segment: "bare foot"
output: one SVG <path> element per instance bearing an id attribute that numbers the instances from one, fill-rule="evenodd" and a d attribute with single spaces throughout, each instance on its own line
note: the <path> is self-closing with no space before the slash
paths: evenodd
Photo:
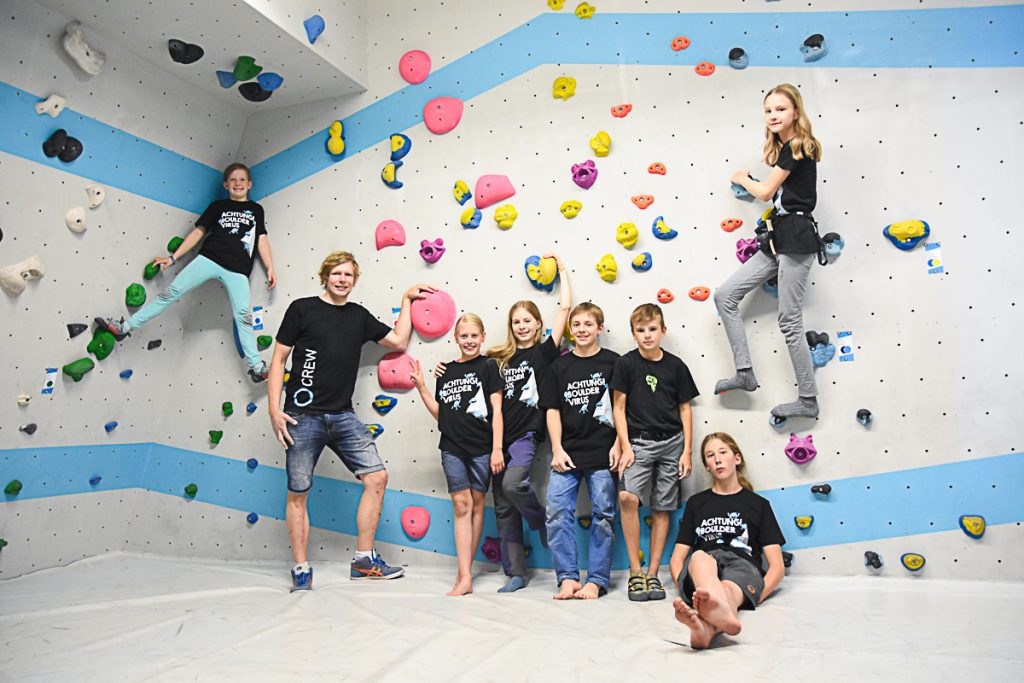
<path id="1" fill-rule="evenodd" d="M 741 630 L 741 624 L 738 618 L 724 601 L 717 596 L 712 595 L 707 589 L 699 588 L 694 592 L 694 604 L 700 617 L 716 628 L 731 636 L 739 634 Z"/>
<path id="2" fill-rule="evenodd" d="M 556 600 L 566 600 L 573 599 L 575 592 L 581 589 L 581 584 L 577 581 L 569 579 L 564 579 L 560 585 L 559 592 L 551 596 Z"/>
<path id="3" fill-rule="evenodd" d="M 457 577 L 452 589 L 446 594 L 449 596 L 456 596 L 454 597 L 464 596 L 472 593 L 472 577 L 461 578 L 463 577 Z"/>
<path id="4" fill-rule="evenodd" d="M 708 647 L 717 631 L 700 617 L 697 611 L 687 605 L 679 597 L 672 602 L 675 610 L 675 618 L 691 630 L 691 646 L 695 649 L 704 649 Z"/>
<path id="5" fill-rule="evenodd" d="M 587 582 L 585 586 L 575 592 L 573 596 L 575 599 L 588 600 L 597 600 L 600 596 L 600 586 L 591 582 Z"/>

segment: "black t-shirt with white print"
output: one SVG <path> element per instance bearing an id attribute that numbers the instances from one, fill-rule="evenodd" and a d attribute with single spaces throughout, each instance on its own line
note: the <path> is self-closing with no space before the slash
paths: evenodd
<path id="1" fill-rule="evenodd" d="M 816 160 L 806 155 L 800 160 L 794 160 L 791 145 L 788 143 L 783 145 L 775 166 L 791 172 L 776 192 L 773 201 L 776 215 L 773 219 L 774 241 L 776 252 L 782 254 L 804 254 L 815 253 L 819 250 L 811 219 L 796 215 L 798 211 L 809 216 L 815 208 L 817 199 L 816 190 Z"/>
<path id="2" fill-rule="evenodd" d="M 287 309 L 276 336 L 278 342 L 292 348 L 290 377 L 286 389 L 285 412 L 325 414 L 352 410 L 351 401 L 355 386 L 361 349 L 365 342 L 382 340 L 392 330 L 357 303 L 349 302 L 341 306 L 331 304 L 317 296 L 298 299 L 292 302 Z"/>
<path id="3" fill-rule="evenodd" d="M 226 199 L 212 202 L 198 219 L 195 224 L 205 230 L 206 235 L 199 254 L 233 272 L 250 276 L 257 253 L 256 249 L 259 236 L 266 234 L 263 206 L 255 202 Z"/>
<path id="4" fill-rule="evenodd" d="M 491 453 L 493 445 L 491 395 L 502 391 L 502 384 L 497 364 L 492 360 L 483 356 L 478 356 L 468 361 L 448 363 L 444 373 L 436 382 L 435 397 L 439 405 L 438 424 L 441 434 L 438 447 L 443 451 L 467 457 Z"/>
<path id="5" fill-rule="evenodd" d="M 785 540 L 769 501 L 746 488 L 734 494 L 721 495 L 708 489 L 690 497 L 685 505 L 676 542 L 690 547 L 694 550 L 726 549 L 752 562 L 763 575 L 762 560 L 762 549 L 769 545 L 785 545 Z"/>
<path id="6" fill-rule="evenodd" d="M 542 441 L 545 433 L 545 414 L 539 405 L 539 381 L 547 371 L 551 362 L 559 357 L 560 353 L 552 338 L 548 338 L 542 342 L 525 349 L 518 349 L 510 358 L 503 373 L 504 387 L 502 410 L 504 429 L 504 447 L 506 448 L 529 432 L 535 433 L 538 441 Z"/>
<path id="7" fill-rule="evenodd" d="M 571 353 L 554 360 L 541 383 L 541 406 L 543 410 L 554 409 L 559 410 L 562 430 L 561 444 L 578 470 L 596 470 L 609 468 L 609 452 L 616 439 L 612 409 L 611 385 L 618 353 L 602 347 L 595 356 L 583 357 Z"/>
<path id="8" fill-rule="evenodd" d="M 626 417 L 630 439 L 636 438 L 640 432 L 661 433 L 663 439 L 681 432 L 683 428 L 679 413 L 679 406 L 695 398 L 699 393 L 686 364 L 677 356 L 663 349 L 663 357 L 657 361 L 646 360 L 637 348 L 620 357 L 616 363 L 612 389 L 627 394 Z"/>

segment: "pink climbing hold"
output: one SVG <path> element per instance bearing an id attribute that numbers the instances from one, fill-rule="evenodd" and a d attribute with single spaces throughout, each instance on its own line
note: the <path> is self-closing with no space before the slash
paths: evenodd
<path id="1" fill-rule="evenodd" d="M 789 443 L 785 448 L 786 455 L 796 464 L 805 464 L 816 457 L 817 452 L 813 442 L 813 437 L 809 434 L 805 437 L 798 437 L 791 432 L 791 438 Z"/>
<path id="2" fill-rule="evenodd" d="M 757 239 L 753 238 L 741 239 L 736 242 L 736 255 L 738 260 L 742 263 L 744 263 L 756 254 L 758 250 Z"/>
<path id="3" fill-rule="evenodd" d="M 412 357 L 407 354 L 398 352 L 391 352 L 384 355 L 378 364 L 378 381 L 381 388 L 385 390 L 408 390 L 414 388 L 414 384 L 410 377 L 410 373 L 415 369 L 415 363 Z"/>
<path id="4" fill-rule="evenodd" d="M 378 224 L 375 233 L 376 248 L 379 250 L 389 246 L 401 246 L 405 244 L 406 238 L 404 227 L 396 221 L 392 220 L 385 220 Z"/>
<path id="5" fill-rule="evenodd" d="M 411 306 L 411 318 L 414 329 L 423 337 L 430 339 L 435 339 L 444 335 L 452 329 L 456 318 L 456 305 L 451 296 L 442 290 L 437 290 L 433 292 L 427 292 L 423 298 L 414 300 Z"/>
<path id="6" fill-rule="evenodd" d="M 478 209 L 483 209 L 515 195 L 516 191 L 508 177 L 504 175 L 485 175 L 478 178 L 475 188 L 475 204 Z"/>
<path id="7" fill-rule="evenodd" d="M 424 106 L 423 115 L 425 126 L 433 133 L 439 135 L 444 134 L 454 129 L 461 120 L 464 106 L 461 99 L 450 97 L 439 97 L 430 101 Z"/>
<path id="8" fill-rule="evenodd" d="M 419 506 L 408 506 L 401 512 L 401 525 L 406 535 L 415 540 L 422 538 L 429 530 L 430 520 L 430 513 L 426 508 Z"/>
<path id="9" fill-rule="evenodd" d="M 495 537 L 488 536 L 486 537 L 481 547 L 481 552 L 488 561 L 493 563 L 497 563 L 501 561 L 500 539 Z"/>
<path id="10" fill-rule="evenodd" d="M 432 264 L 437 262 L 443 255 L 446 249 L 442 238 L 438 238 L 433 241 L 422 240 L 419 252 L 424 261 Z"/>
<path id="11" fill-rule="evenodd" d="M 400 74 L 405 81 L 411 84 L 417 84 L 421 83 L 428 77 L 431 67 L 431 60 L 428 54 L 420 50 L 412 50 L 407 52 L 400 58 L 399 67 Z"/>

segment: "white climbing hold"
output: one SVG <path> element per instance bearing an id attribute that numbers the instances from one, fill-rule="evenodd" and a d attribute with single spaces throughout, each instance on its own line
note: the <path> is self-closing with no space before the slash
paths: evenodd
<path id="1" fill-rule="evenodd" d="M 106 196 L 106 190 L 104 186 L 97 184 L 92 184 L 85 188 L 88 198 L 89 208 L 92 209 L 96 208 L 102 204 Z"/>
<path id="2" fill-rule="evenodd" d="M 37 254 L 23 261 L 0 269 L 0 287 L 11 296 L 18 296 L 25 288 L 27 281 L 41 278 L 45 273 L 44 265 Z"/>
<path id="3" fill-rule="evenodd" d="M 66 101 L 64 97 L 56 94 L 51 94 L 46 100 L 39 102 L 35 105 L 35 111 L 40 115 L 44 114 L 48 115 L 52 118 L 56 118 L 66 107 Z"/>
<path id="4" fill-rule="evenodd" d="M 80 206 L 71 209 L 66 212 L 65 219 L 68 228 L 75 233 L 83 233 L 87 229 L 85 208 Z"/>
<path id="5" fill-rule="evenodd" d="M 82 70 L 91 75 L 96 76 L 102 71 L 106 58 L 104 53 L 93 48 L 86 42 L 81 25 L 78 21 L 73 21 L 66 24 L 63 42 L 63 48 Z"/>

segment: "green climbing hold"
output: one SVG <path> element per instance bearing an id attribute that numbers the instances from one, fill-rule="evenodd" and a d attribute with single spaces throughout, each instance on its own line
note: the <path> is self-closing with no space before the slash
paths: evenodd
<path id="1" fill-rule="evenodd" d="M 111 354 L 116 344 L 116 340 L 113 334 L 107 330 L 103 329 L 96 329 L 93 334 L 93 337 L 87 346 L 87 351 L 95 356 L 99 360 L 103 360 Z"/>
<path id="2" fill-rule="evenodd" d="M 211 444 L 219 444 L 223 436 L 223 431 L 219 430 L 209 430 L 209 437 Z"/>
<path id="3" fill-rule="evenodd" d="M 94 369 L 95 365 L 91 359 L 85 357 L 63 366 L 62 369 L 63 373 L 71 377 L 74 382 L 79 382 L 85 374 Z"/>
<path id="4" fill-rule="evenodd" d="M 143 278 L 148 281 L 156 277 L 156 275 L 160 273 L 160 268 L 157 264 L 153 262 L 149 262 L 145 267 L 143 273 Z"/>
<path id="5" fill-rule="evenodd" d="M 8 543 L 5 539 L 1 538 L 0 539 L 0 550 L 2 550 L 6 545 L 7 547 Z"/>
<path id="6" fill-rule="evenodd" d="M 146 292 L 142 285 L 138 283 L 133 283 L 126 288 L 125 304 L 129 307 L 138 307 L 143 305 L 146 300 Z"/>
<path id="7" fill-rule="evenodd" d="M 167 251 L 172 254 L 181 246 L 184 241 L 182 237 L 176 236 L 169 240 L 167 247 Z"/>
<path id="8" fill-rule="evenodd" d="M 198 489 L 197 484 L 191 483 L 184 488 L 184 492 L 187 497 L 192 498 L 196 496 Z"/>
<path id="9" fill-rule="evenodd" d="M 258 349 L 262 351 L 271 346 L 273 342 L 273 337 L 269 335 L 259 335 L 257 338 Z"/>
<path id="10" fill-rule="evenodd" d="M 232 73 L 238 81 L 247 81 L 254 78 L 264 69 L 255 63 L 255 59 L 250 56 L 238 56 L 235 67 Z"/>
<path id="11" fill-rule="evenodd" d="M 233 404 L 230 401 L 222 403 L 222 413 L 224 417 L 228 417 L 233 414 Z"/>
<path id="12" fill-rule="evenodd" d="M 4 490 L 4 493 L 8 495 L 16 495 L 20 493 L 23 487 L 23 483 L 16 479 L 9 481 Z"/>

